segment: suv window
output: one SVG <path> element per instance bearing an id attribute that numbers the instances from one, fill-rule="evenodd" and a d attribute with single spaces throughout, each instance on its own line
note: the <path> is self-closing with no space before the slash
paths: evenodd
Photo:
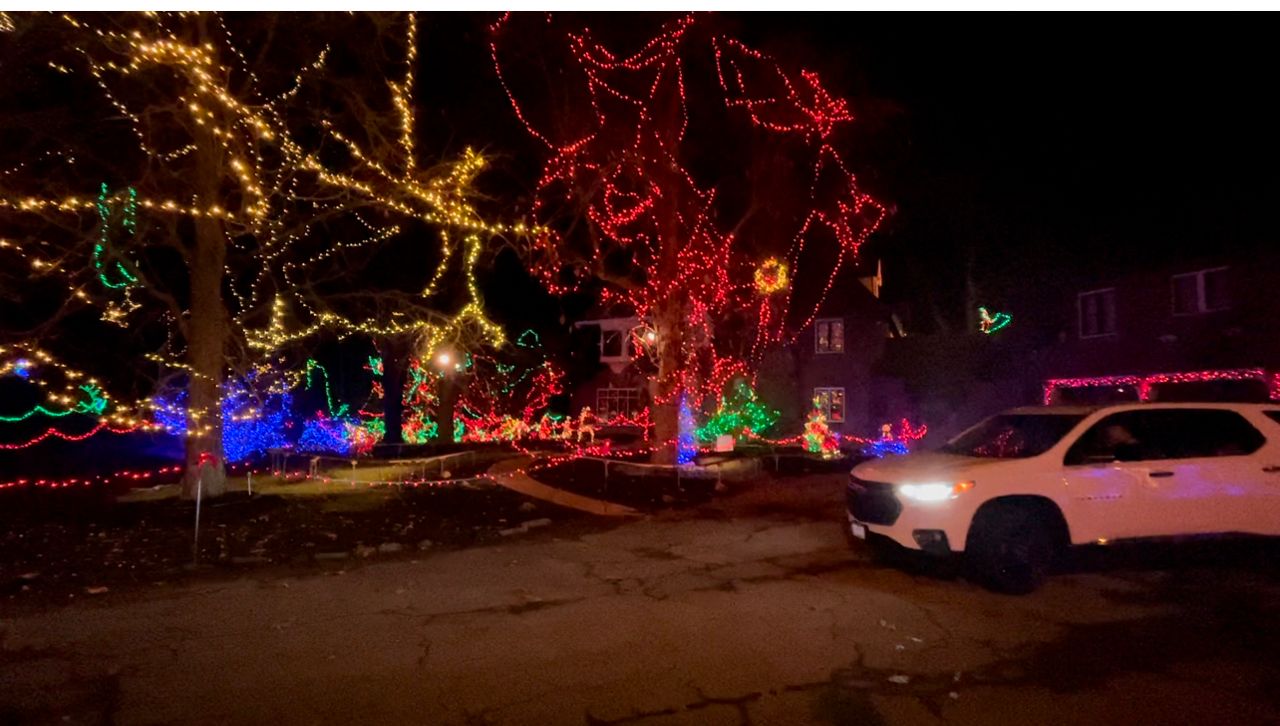
<path id="1" fill-rule="evenodd" d="M 1269 410 L 1263 412 L 1265 416 L 1278 423 L 1280 423 L 1280 410 Z"/>
<path id="2" fill-rule="evenodd" d="M 1025 458 L 1041 454 L 1060 441 L 1085 416 L 1074 414 L 1047 414 L 1001 414 L 987 419 L 956 437 L 940 448 L 943 452 L 981 458 Z"/>
<path id="3" fill-rule="evenodd" d="M 1153 460 L 1245 455 L 1257 450 L 1266 442 L 1261 433 L 1235 411 L 1215 409 L 1155 409 L 1117 413 L 1106 417 L 1089 429 L 1069 450 L 1064 460 L 1065 465 L 1078 465 L 1092 462 Z"/>

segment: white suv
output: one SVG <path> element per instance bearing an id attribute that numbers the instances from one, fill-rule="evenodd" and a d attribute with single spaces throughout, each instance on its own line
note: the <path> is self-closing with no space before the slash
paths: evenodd
<path id="1" fill-rule="evenodd" d="M 1225 533 L 1280 535 L 1280 405 L 1143 403 L 1100 407 L 1033 407 L 1012 409 L 977 424 L 938 449 L 862 463 L 852 469 L 847 495 L 849 528 L 853 537 L 938 554 L 961 552 L 983 584 L 1007 592 L 1027 592 L 1038 587 L 1058 550 L 1072 544 L 1102 543 L 1122 539 Z"/>

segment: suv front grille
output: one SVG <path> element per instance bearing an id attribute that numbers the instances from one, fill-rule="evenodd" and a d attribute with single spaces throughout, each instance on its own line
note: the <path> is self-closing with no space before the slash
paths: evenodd
<path id="1" fill-rule="evenodd" d="M 892 484 L 862 480 L 851 475 L 847 491 L 847 503 L 849 512 L 858 520 L 871 524 L 888 525 L 894 524 L 900 515 L 903 507 L 895 495 Z"/>

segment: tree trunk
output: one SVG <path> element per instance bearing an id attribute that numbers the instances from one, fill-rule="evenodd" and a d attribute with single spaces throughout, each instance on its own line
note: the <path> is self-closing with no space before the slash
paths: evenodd
<path id="1" fill-rule="evenodd" d="M 197 220 L 195 248 L 190 262 L 191 298 L 188 343 L 188 363 L 191 367 L 188 384 L 187 433 L 185 452 L 186 472 L 183 483 L 183 497 L 195 499 L 198 486 L 203 497 L 215 497 L 225 493 L 226 481 L 222 442 L 223 428 L 220 401 L 220 391 L 223 377 L 227 320 L 221 288 L 225 255 L 225 243 L 221 222 L 206 218 Z"/>
<path id="2" fill-rule="evenodd" d="M 402 428 L 403 420 L 403 401 L 407 360 L 406 347 L 396 340 L 383 340 L 379 346 L 383 361 L 383 418 L 385 431 L 382 444 L 397 445 L 404 443 Z"/>
<path id="3" fill-rule="evenodd" d="M 437 433 L 437 442 L 444 443 L 449 443 L 453 442 L 454 421 L 456 405 L 460 393 L 463 387 L 457 372 L 448 372 L 441 379 L 438 398 L 439 402 L 436 413 Z"/>
<path id="4" fill-rule="evenodd" d="M 654 311 L 654 325 L 657 336 L 657 353 L 658 371 L 652 385 L 651 396 L 651 412 L 654 425 L 654 450 L 650 458 L 654 464 L 674 464 L 677 459 L 676 443 L 679 433 L 679 406 L 678 393 L 682 363 L 683 306 L 679 297 L 674 295 L 659 304 Z"/>
<path id="5" fill-rule="evenodd" d="M 182 490 L 184 498 L 221 496 L 226 489 L 221 396 L 229 318 L 222 292 L 222 285 L 226 253 L 226 238 L 223 222 L 215 216 L 201 216 L 195 218 L 195 240 L 187 260 L 190 283 L 190 315 L 187 334 L 188 381 L 187 432 L 185 448 L 185 471 Z M 207 209 L 221 204 L 221 182 L 224 177 L 222 144 L 209 133 L 197 138 L 195 186 L 199 203 Z M 200 27 L 202 38 L 207 31 L 202 20 Z"/>

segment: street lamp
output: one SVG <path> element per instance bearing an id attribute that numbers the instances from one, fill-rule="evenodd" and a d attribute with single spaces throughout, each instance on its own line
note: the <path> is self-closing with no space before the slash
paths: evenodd
<path id="1" fill-rule="evenodd" d="M 452 365 L 453 359 L 451 354 L 447 351 L 440 351 L 436 357 L 436 365 L 443 370 L 447 370 Z"/>

